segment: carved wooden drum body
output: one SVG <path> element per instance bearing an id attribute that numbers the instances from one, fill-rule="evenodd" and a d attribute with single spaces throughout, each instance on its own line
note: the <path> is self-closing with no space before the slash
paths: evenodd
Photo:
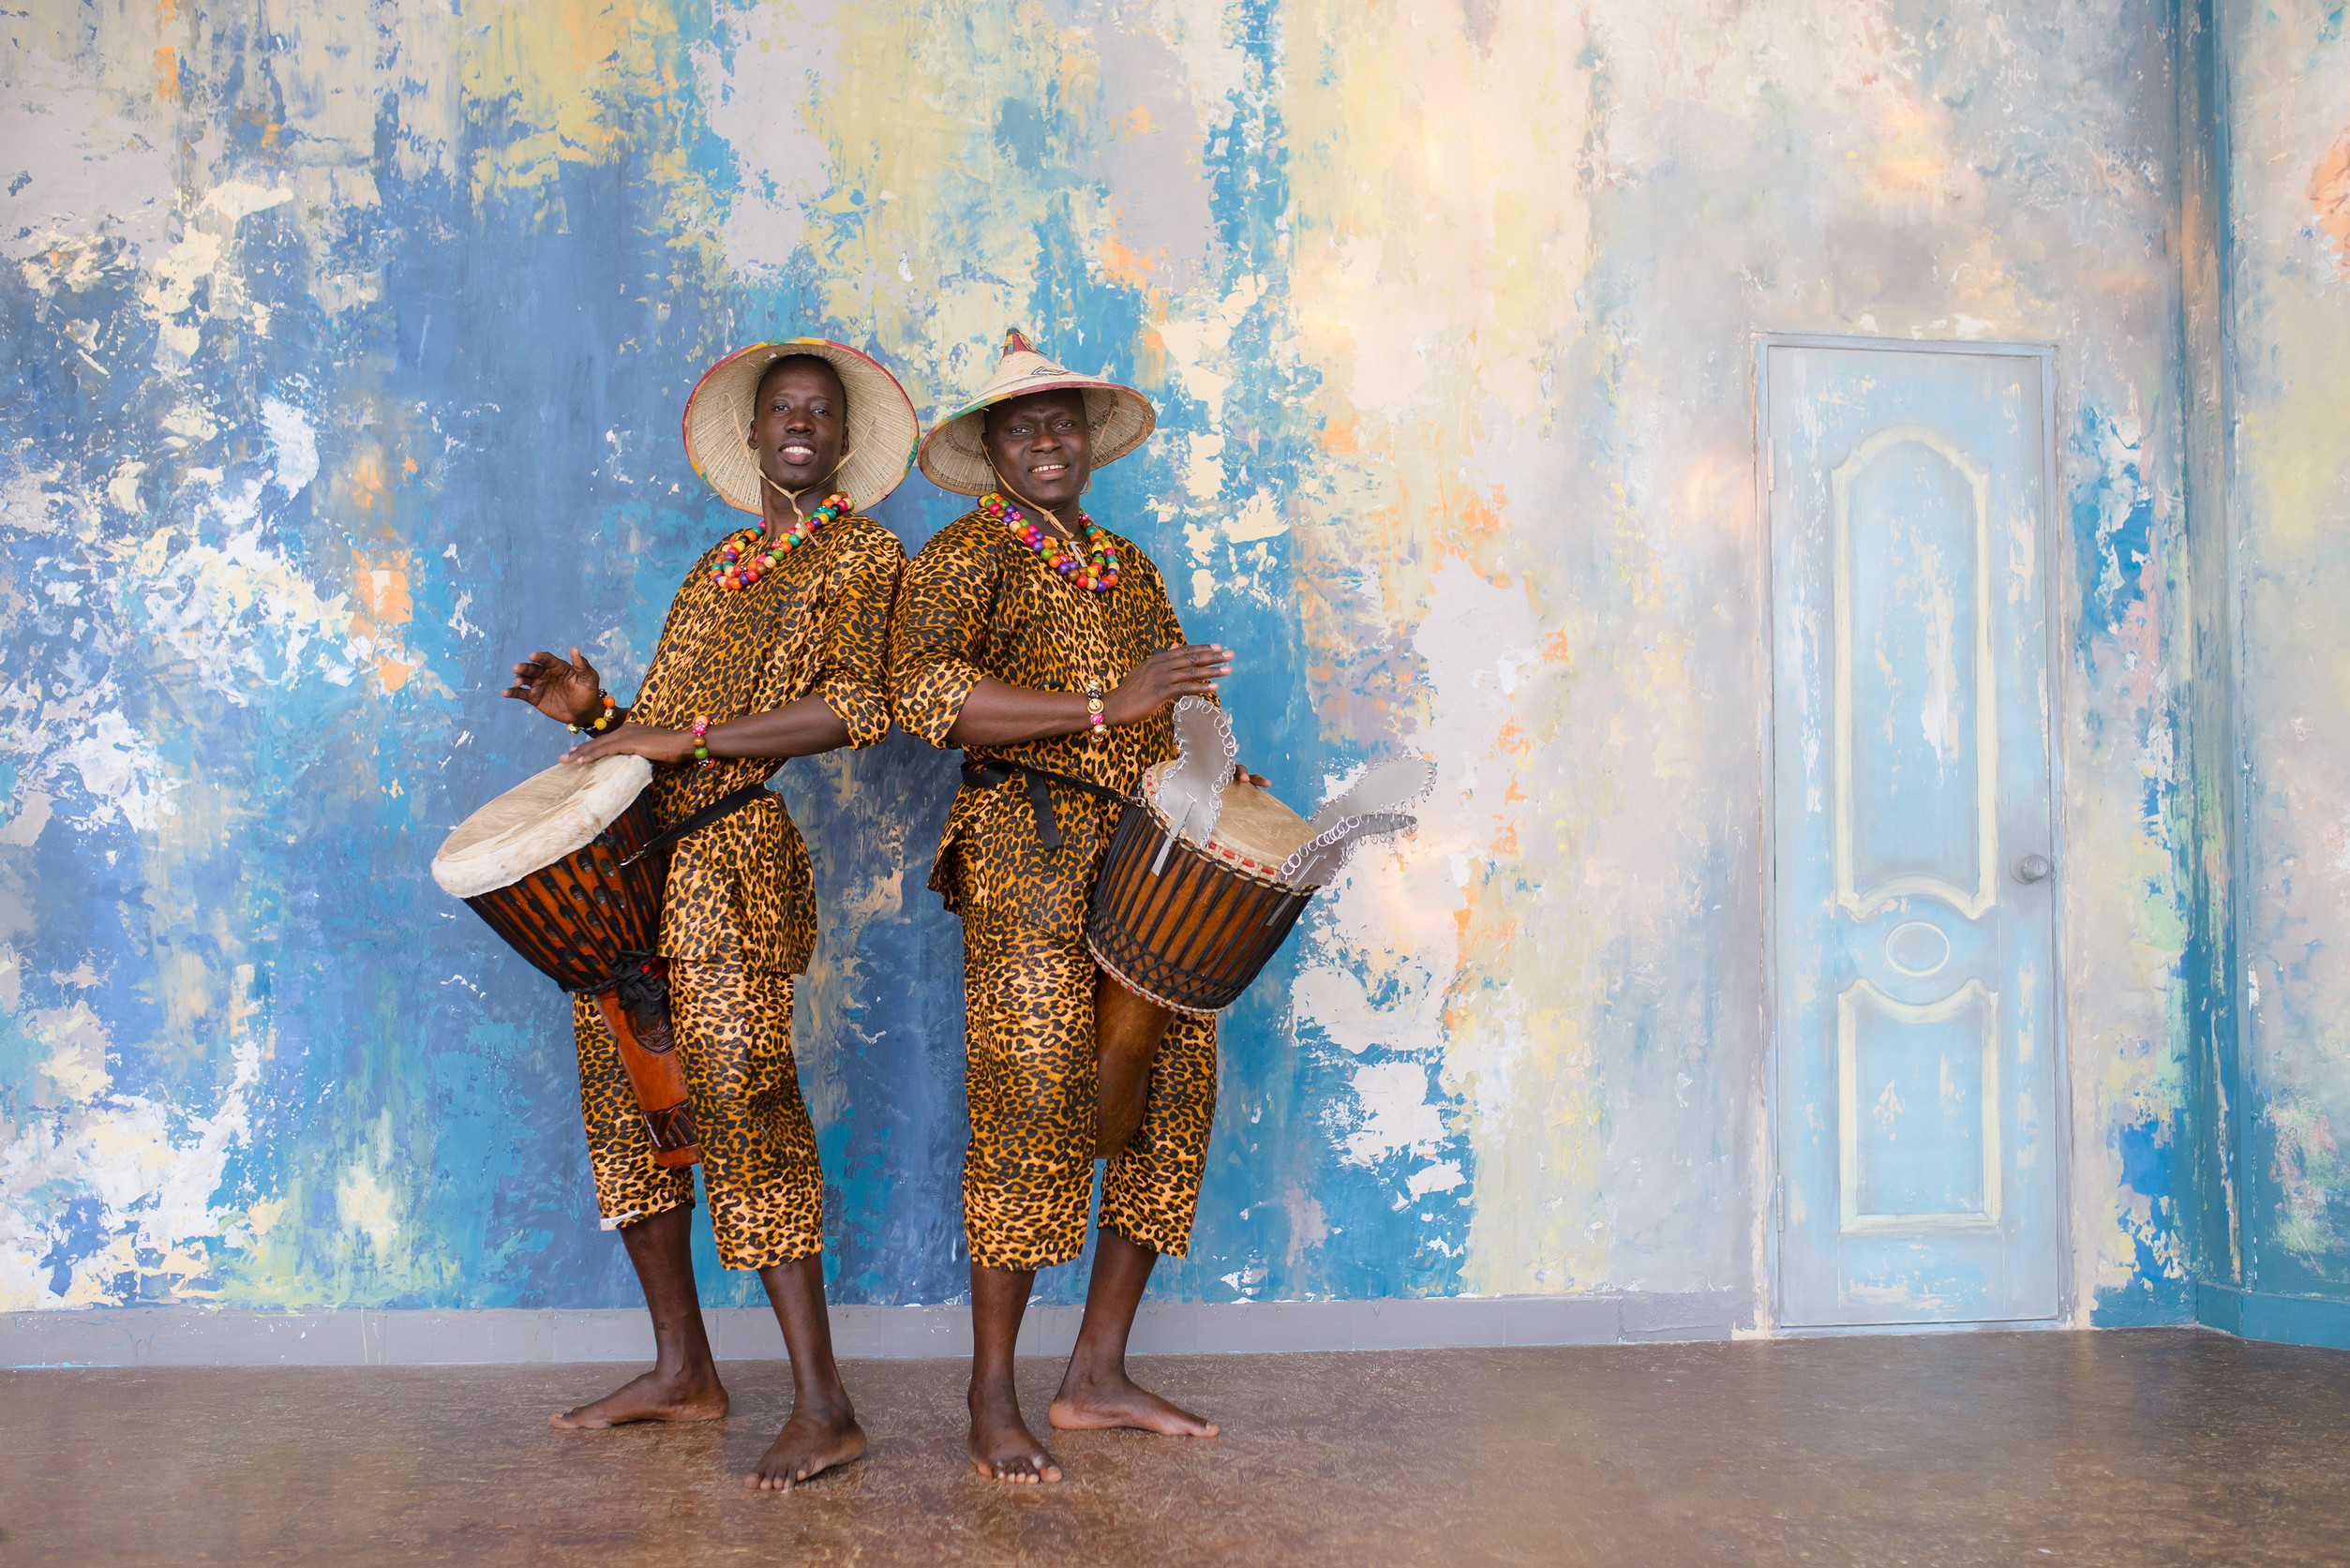
<path id="1" fill-rule="evenodd" d="M 1217 828 L 1205 845 L 1186 838 L 1157 802 L 1165 774 L 1178 764 L 1167 761 L 1145 772 L 1141 799 L 1125 807 L 1097 882 L 1087 920 L 1086 940 L 1095 961 L 1138 996 L 1178 1013 L 1209 1016 L 1236 1000 L 1284 940 L 1313 893 L 1281 881 L 1280 867 L 1310 835 L 1305 819 L 1269 794 L 1242 780 L 1226 785 Z"/>

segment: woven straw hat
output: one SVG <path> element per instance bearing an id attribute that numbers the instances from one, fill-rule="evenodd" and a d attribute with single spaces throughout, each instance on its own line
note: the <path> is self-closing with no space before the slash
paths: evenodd
<path id="1" fill-rule="evenodd" d="M 1005 351 L 993 377 L 973 402 L 936 426 L 921 441 L 919 460 L 925 474 L 942 488 L 968 495 L 983 495 L 996 485 L 982 442 L 984 412 L 989 407 L 1040 391 L 1072 388 L 1082 390 L 1092 434 L 1092 465 L 1097 470 L 1137 448 L 1155 429 L 1155 412 L 1149 401 L 1132 388 L 1075 373 L 1040 355 L 1021 332 L 1008 331 Z"/>
<path id="2" fill-rule="evenodd" d="M 804 337 L 756 345 L 732 352 L 707 370 L 687 400 L 683 419 L 683 445 L 696 471 L 732 507 L 756 514 L 764 514 L 764 483 L 749 434 L 759 379 L 779 359 L 808 354 L 831 364 L 841 379 L 848 402 L 844 448 L 847 457 L 835 477 L 818 483 L 819 491 L 845 490 L 858 512 L 864 512 L 891 492 L 910 470 L 921 430 L 913 404 L 895 378 L 875 360 L 845 345 L 821 338 Z"/>

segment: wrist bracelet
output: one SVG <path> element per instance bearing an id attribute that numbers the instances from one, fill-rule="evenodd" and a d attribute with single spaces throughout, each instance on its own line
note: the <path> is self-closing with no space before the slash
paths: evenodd
<path id="1" fill-rule="evenodd" d="M 1087 716 L 1091 729 L 1100 730 L 1107 725 L 1103 698 L 1098 688 L 1089 688 L 1086 694 Z"/>
<path id="2" fill-rule="evenodd" d="M 576 734 L 587 729 L 601 733 L 610 726 L 615 717 L 616 702 L 608 692 L 600 688 L 598 694 L 602 711 L 588 724 L 571 723 L 566 725 L 569 731 Z"/>
<path id="3" fill-rule="evenodd" d="M 706 769 L 712 766 L 714 760 L 708 750 L 706 739 L 711 722 L 707 715 L 696 714 L 691 727 L 694 742 L 693 757 L 699 766 Z"/>

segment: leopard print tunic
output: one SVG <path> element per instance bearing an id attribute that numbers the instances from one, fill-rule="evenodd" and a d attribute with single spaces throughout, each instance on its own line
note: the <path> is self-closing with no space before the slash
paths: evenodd
<path id="1" fill-rule="evenodd" d="M 703 1174 L 723 1263 L 731 1268 L 767 1267 L 821 1250 L 822 1175 L 791 1050 L 792 975 L 804 971 L 816 940 L 816 916 L 807 851 L 780 798 L 770 794 L 686 839 L 673 852 L 664 903 L 661 948 L 669 961 L 672 1019 L 700 1130 Z M 698 713 L 718 724 L 816 695 L 843 721 L 856 748 L 877 743 L 891 725 L 886 674 L 891 616 L 905 556 L 894 536 L 872 519 L 846 515 L 827 526 L 749 589 L 728 592 L 710 577 L 720 546 L 704 553 L 679 590 L 630 718 L 660 726 L 688 725 Z M 614 1043 L 596 1005 L 583 997 L 574 1007 L 585 1123 L 601 1213 L 608 1229 L 694 1202 L 692 1167 L 660 1168 Z M 651 787 L 656 821 L 666 828 L 744 784 L 772 776 L 781 759 L 724 758 L 711 768 L 658 769 Z"/>
<path id="2" fill-rule="evenodd" d="M 886 677 L 891 611 L 905 556 L 895 537 L 876 521 L 854 515 L 836 519 L 749 589 L 729 592 L 711 579 L 719 546 L 713 545 L 690 571 L 676 598 L 630 716 L 640 723 L 675 727 L 706 714 L 715 724 L 775 709 L 810 694 L 819 696 L 846 724 L 852 748 L 876 744 L 889 732 L 891 710 Z M 801 974 L 813 952 L 817 922 L 807 851 L 780 798 L 770 795 L 689 837 L 673 853 L 665 903 L 663 954 L 674 958 L 722 962 L 737 955 L 746 966 Z M 770 777 L 784 765 L 773 758 L 726 758 L 711 766 L 659 769 L 653 786 L 656 819 L 665 828 L 755 779 Z"/>
<path id="3" fill-rule="evenodd" d="M 967 1090 L 972 1129 L 964 1179 L 965 1222 L 974 1262 L 1026 1270 L 1070 1261 L 1082 1250 L 1091 1185 L 1096 1059 L 1091 1004 L 1096 969 L 1082 939 L 1086 900 L 1117 818 L 1117 807 L 1061 784 L 1050 788 L 1064 844 L 1045 852 L 1020 781 L 960 791 L 950 809 L 930 886 L 964 921 Z M 1122 579 L 1109 594 L 1095 594 L 1058 576 L 1008 532 L 973 512 L 942 530 L 905 569 L 891 662 L 900 725 L 941 747 L 971 689 L 982 676 L 1037 690 L 1108 693 L 1151 652 L 1186 640 L 1157 568 L 1127 539 L 1116 539 Z M 1142 1131 L 1106 1169 L 1100 1223 L 1156 1251 L 1185 1253 L 1202 1179 L 1217 1090 L 1215 1021 L 1177 1017 L 1169 1027 L 1153 1071 Z M 1145 766 L 1174 754 L 1171 717 L 1164 711 L 1136 724 L 969 754 L 1028 763 L 1130 792 Z"/>

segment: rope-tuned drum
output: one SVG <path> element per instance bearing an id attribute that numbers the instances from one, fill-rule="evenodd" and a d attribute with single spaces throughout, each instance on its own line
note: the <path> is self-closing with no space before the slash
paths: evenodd
<path id="1" fill-rule="evenodd" d="M 689 1165 L 700 1158 L 691 1098 L 669 1023 L 665 963 L 658 956 L 659 922 L 672 836 L 657 834 L 650 794 L 651 764 L 639 757 L 615 755 L 582 767 L 557 764 L 486 804 L 451 833 L 432 864 L 440 887 L 463 900 L 518 952 L 566 992 L 591 993 L 617 1043 L 651 1133 L 658 1165 Z"/>
<path id="2" fill-rule="evenodd" d="M 1122 1150 L 1140 1125 L 1158 1044 L 1173 1013 L 1209 1017 L 1238 999 L 1284 940 L 1316 890 L 1336 874 L 1355 847 L 1408 831 L 1415 821 L 1399 809 L 1425 792 L 1434 769 L 1423 760 L 1406 759 L 1372 770 L 1307 819 L 1234 770 L 1236 749 L 1221 709 L 1188 696 L 1175 706 L 1178 756 L 1145 769 L 1136 798 L 1126 802 L 1092 891 L 1085 935 L 1100 973 L 1096 988 L 1098 1156 Z"/>

